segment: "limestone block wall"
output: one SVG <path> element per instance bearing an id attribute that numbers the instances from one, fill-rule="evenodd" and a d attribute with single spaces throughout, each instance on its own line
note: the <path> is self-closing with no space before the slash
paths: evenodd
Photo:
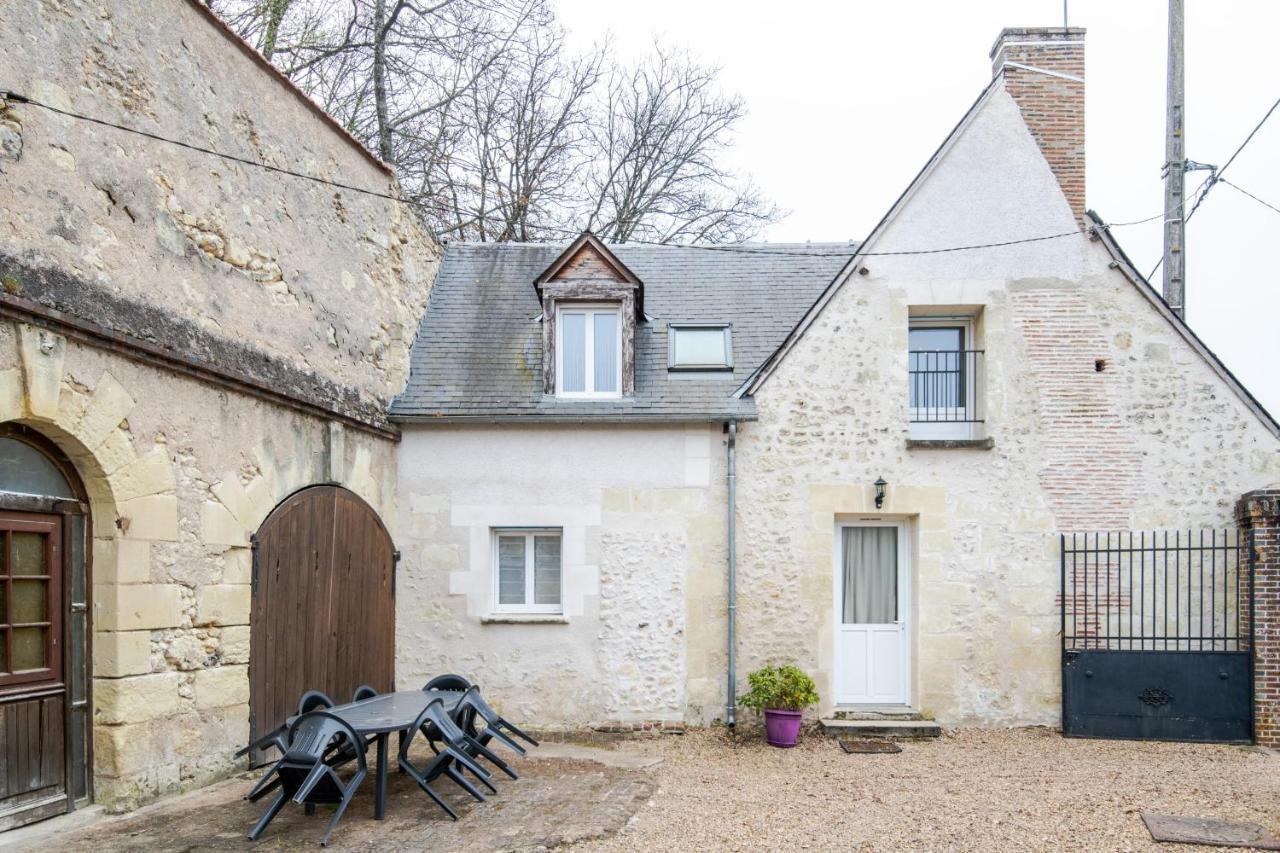
<path id="1" fill-rule="evenodd" d="M 660 722 L 707 721 L 719 713 L 724 669 L 725 496 L 724 441 L 720 425 L 552 426 L 524 425 L 407 427 L 398 454 L 401 560 L 397 599 L 397 678 L 402 688 L 418 687 L 436 673 L 457 672 L 470 677 L 515 718 L 545 726 L 632 725 Z M 512 526 L 562 528 L 562 584 L 565 613 L 559 617 L 512 617 L 493 614 L 492 529 Z"/>
<path id="2" fill-rule="evenodd" d="M 435 268 L 436 245 L 403 204 L 274 173 L 66 117 L 31 105 L 0 101 L 0 223 L 0 267 L 6 291 L 178 349 L 201 335 L 215 340 L 200 353 L 208 358 L 219 342 L 250 349 L 353 390 L 375 410 L 403 388 L 408 352 Z M 0 4 L 0 28 L 6 35 L 0 70 L 5 87 L 50 105 L 248 159 L 383 193 L 396 193 L 392 175 L 258 61 L 195 0 L 43 0 Z M 15 265 L 73 273 L 82 283 L 59 291 L 46 286 L 35 276 L 7 269 Z"/>
<path id="3" fill-rule="evenodd" d="M 115 812 L 222 777 L 241 765 L 231 755 L 247 741 L 251 557 L 248 538 L 278 502 L 300 487 L 318 482 L 340 482 L 360 495 L 388 521 L 395 519 L 392 442 L 150 367 L 31 326 L 0 321 L 0 421 L 24 422 L 54 440 L 70 457 L 90 492 L 92 529 L 92 630 L 94 799 Z"/>
<path id="4" fill-rule="evenodd" d="M 1059 720 L 1059 530 L 1230 526 L 1237 496 L 1280 479 L 1280 441 L 1193 346 L 1116 267 L 1103 244 L 1078 229 L 1071 207 L 1012 99 L 998 82 L 978 103 L 865 246 L 870 255 L 839 289 L 755 395 L 760 417 L 739 430 L 739 672 L 767 661 L 793 661 L 815 672 L 825 711 L 831 708 L 834 660 L 836 524 L 841 520 L 886 518 L 907 521 L 912 554 L 910 702 L 946 723 L 1055 725 Z M 908 324 L 913 311 L 977 313 L 985 366 L 980 388 L 993 449 L 908 449 Z M 1069 236 L 977 250 L 921 255 L 882 254 L 1052 235 Z M 874 508 L 872 483 L 881 476 L 890 484 L 883 509 Z"/>
<path id="5" fill-rule="evenodd" d="M 1112 268 L 1102 247 L 1083 235 L 1073 239 L 1082 270 L 1075 281 L 1005 272 L 997 260 L 987 267 L 999 277 L 939 278 L 907 261 L 871 260 L 867 276 L 853 276 L 756 396 L 761 420 L 741 427 L 739 445 L 739 621 L 744 673 L 764 661 L 793 660 L 816 672 L 821 693 L 832 695 L 835 612 L 833 577 L 837 522 L 842 519 L 907 519 L 914 559 L 912 703 L 949 724 L 1057 724 L 1059 711 L 1058 534 L 1059 530 L 1230 526 L 1234 500 L 1250 487 L 1280 479 L 1280 441 L 1129 281 Z M 907 325 L 911 307 L 940 305 L 980 307 L 987 367 L 984 387 L 992 449 L 908 449 Z M 872 483 L 881 476 L 890 483 L 884 508 L 875 510 Z"/>

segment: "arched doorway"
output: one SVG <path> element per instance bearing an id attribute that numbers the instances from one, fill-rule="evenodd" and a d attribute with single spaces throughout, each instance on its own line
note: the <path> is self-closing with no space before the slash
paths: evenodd
<path id="1" fill-rule="evenodd" d="M 353 492 L 338 486 L 320 484 L 297 491 L 272 510 L 253 539 L 253 587 L 251 611 L 250 711 L 251 739 L 275 727 L 294 712 L 299 696 L 308 689 L 320 689 L 338 702 L 348 701 L 357 686 L 368 683 L 381 692 L 394 688 L 395 582 L 396 553 L 391 538 L 376 512 Z"/>
<path id="2" fill-rule="evenodd" d="M 90 631 L 87 601 L 91 531 L 87 493 L 72 464 L 51 441 L 29 428 L 16 424 L 0 424 L 0 831 L 69 811 L 91 799 L 88 652 Z"/>

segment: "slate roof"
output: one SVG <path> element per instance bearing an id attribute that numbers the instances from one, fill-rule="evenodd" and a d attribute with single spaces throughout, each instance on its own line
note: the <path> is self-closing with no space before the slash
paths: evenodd
<path id="1" fill-rule="evenodd" d="M 389 407 L 392 421 L 416 421 L 532 419 L 554 421 L 706 421 L 755 418 L 754 401 L 733 396 L 742 383 L 780 344 L 853 254 L 857 244 L 751 244 L 720 250 L 686 246 L 610 244 L 609 249 L 644 282 L 646 322 L 637 326 L 635 396 L 618 400 L 563 400 L 543 393 L 541 308 L 532 284 L 568 244 L 456 243 L 447 246 L 411 355 L 411 371 L 407 386 Z M 668 323 L 725 322 L 731 323 L 734 369 L 717 378 L 688 378 L 668 373 Z"/>

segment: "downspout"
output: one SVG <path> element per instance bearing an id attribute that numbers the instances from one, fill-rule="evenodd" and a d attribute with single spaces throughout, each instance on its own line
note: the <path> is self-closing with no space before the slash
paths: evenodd
<path id="1" fill-rule="evenodd" d="M 736 421 L 730 420 L 727 425 L 728 430 L 727 453 L 727 543 L 728 554 L 727 567 L 727 691 L 726 724 L 732 730 L 736 724 L 736 474 L 735 469 Z"/>

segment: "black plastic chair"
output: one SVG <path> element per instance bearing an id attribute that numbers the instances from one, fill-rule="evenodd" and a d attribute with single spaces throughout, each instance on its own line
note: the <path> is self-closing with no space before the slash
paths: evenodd
<path id="1" fill-rule="evenodd" d="M 504 732 L 505 730 L 535 746 L 539 745 L 536 740 L 502 717 L 481 697 L 478 686 L 473 686 L 467 689 L 454 712 L 454 717 L 470 735 L 484 746 L 496 738 L 521 755 L 526 754 L 526 750 Z M 476 724 L 477 719 L 484 720 L 484 728 L 480 729 Z"/>
<path id="2" fill-rule="evenodd" d="M 380 695 L 372 686 L 366 684 L 358 687 L 353 694 L 352 702 L 357 702 Z"/>
<path id="3" fill-rule="evenodd" d="M 286 737 L 289 728 L 283 724 L 236 752 L 235 757 L 240 757 L 255 749 L 260 750 L 275 747 L 282 756 L 288 748 Z M 296 715 L 300 716 L 314 710 L 331 708 L 335 704 L 324 692 L 317 690 L 307 690 L 300 699 L 297 708 Z M 275 774 L 274 767 L 270 767 L 245 798 L 251 802 L 259 799 L 274 789 L 279 780 L 274 779 Z"/>
<path id="4" fill-rule="evenodd" d="M 270 822 L 290 799 L 311 809 L 318 804 L 337 805 L 321 842 L 321 846 L 327 846 L 331 833 L 367 773 L 363 739 L 345 720 L 325 710 L 315 710 L 298 717 L 288 729 L 286 754 L 271 768 L 281 787 L 280 792 L 248 835 L 248 840 L 257 840 Z M 353 748 L 358 769 L 350 781 L 345 783 L 325 760 L 326 753 L 336 744 Z"/>
<path id="5" fill-rule="evenodd" d="M 442 691 L 465 691 L 472 686 L 471 682 L 463 676 L 452 674 L 443 674 L 432 678 L 422 688 L 423 692 Z"/>
<path id="6" fill-rule="evenodd" d="M 456 821 L 459 815 L 429 786 L 431 782 L 445 774 L 480 803 L 485 801 L 485 795 L 461 774 L 459 767 L 467 769 L 492 792 L 497 792 L 490 782 L 491 775 L 472 758 L 472 750 L 476 747 L 485 752 L 484 748 L 472 740 L 453 720 L 445 710 L 442 700 L 436 698 L 422 711 L 399 748 L 398 763 L 401 770 L 412 777 L 433 801 Z M 414 735 L 419 732 L 439 742 L 441 746 L 425 766 L 419 767 L 411 761 L 408 754 Z"/>

